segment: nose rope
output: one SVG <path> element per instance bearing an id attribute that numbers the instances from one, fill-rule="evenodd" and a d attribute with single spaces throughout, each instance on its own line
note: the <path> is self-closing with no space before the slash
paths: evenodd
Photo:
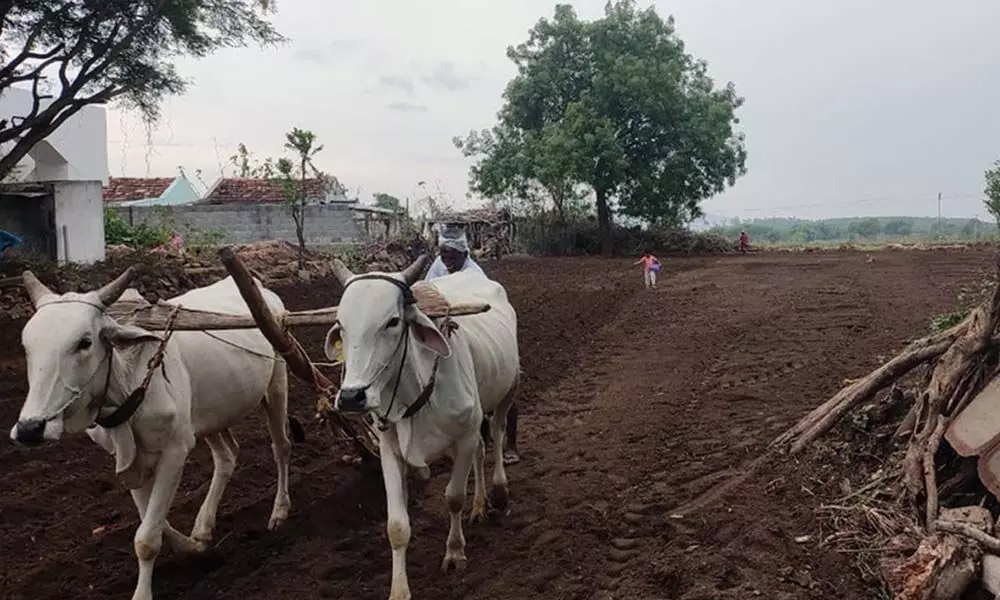
<path id="1" fill-rule="evenodd" d="M 111 369 L 111 361 L 112 351 L 109 347 L 107 352 L 82 388 L 77 388 L 66 383 L 61 375 L 57 375 L 57 379 L 62 386 L 67 390 L 71 392 L 71 399 L 65 403 L 50 416 L 43 419 L 46 422 L 51 421 L 63 414 L 69 408 L 83 395 L 83 390 L 90 387 L 105 362 L 107 362 L 108 366 L 105 385 L 105 396 L 110 385 Z"/>

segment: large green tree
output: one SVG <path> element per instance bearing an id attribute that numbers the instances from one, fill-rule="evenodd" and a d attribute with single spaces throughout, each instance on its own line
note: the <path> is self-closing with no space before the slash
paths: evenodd
<path id="1" fill-rule="evenodd" d="M 664 21 L 653 8 L 639 9 L 634 0 L 620 0 L 606 5 L 604 17 L 593 21 L 580 20 L 571 5 L 557 4 L 553 19 L 542 19 L 531 29 L 528 41 L 506 51 L 519 70 L 505 90 L 496 126 L 455 142 L 476 161 L 471 170 L 472 188 L 483 195 L 529 197 L 533 191 L 545 191 L 557 206 L 581 184 L 594 193 L 604 252 L 612 252 L 612 204 L 623 214 L 657 224 L 681 224 L 701 215 L 700 202 L 732 185 L 745 172 L 746 152 L 743 134 L 736 130 L 736 112 L 743 102 L 731 83 L 718 89 L 707 73 L 707 64 L 687 53 L 670 17 Z"/>
<path id="2" fill-rule="evenodd" d="M 186 82 L 175 69 L 174 60 L 181 56 L 203 57 L 220 48 L 281 42 L 284 38 L 273 29 L 266 16 L 274 9 L 272 0 L 0 0 L 0 93 L 17 84 L 31 90 L 34 102 L 20 114 L 0 117 L 0 180 L 37 144 L 85 106 L 118 101 L 141 112 L 149 120 L 157 119 L 160 102 L 167 95 L 184 92 Z"/>

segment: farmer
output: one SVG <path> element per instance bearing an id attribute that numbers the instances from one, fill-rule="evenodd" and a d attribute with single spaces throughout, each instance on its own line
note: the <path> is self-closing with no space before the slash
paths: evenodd
<path id="1" fill-rule="evenodd" d="M 439 232 L 438 242 L 439 248 L 439 255 L 432 264 L 425 278 L 426 282 L 455 272 L 470 270 L 486 276 L 478 264 L 469 257 L 469 249 L 466 234 L 460 229 L 445 229 Z M 508 465 L 516 463 L 520 460 L 517 448 L 517 406 L 516 401 L 510 408 L 507 415 L 507 432 L 504 440 L 503 457 L 504 463 Z M 490 440 L 487 416 L 483 421 L 481 433 L 485 442 Z"/>
<path id="2" fill-rule="evenodd" d="M 739 237 L 739 249 L 741 253 L 745 254 L 749 250 L 750 240 L 749 236 L 746 231 L 742 231 Z"/>
<path id="3" fill-rule="evenodd" d="M 644 280 L 646 288 L 651 288 L 656 289 L 656 275 L 660 268 L 660 261 L 647 250 L 633 265 L 643 265 L 644 276 Z"/>
<path id="4" fill-rule="evenodd" d="M 458 271 L 472 270 L 485 276 L 485 274 L 477 263 L 471 259 L 466 235 L 463 230 L 453 229 L 445 229 L 440 232 L 438 237 L 439 255 L 431 265 L 425 278 L 426 282 Z"/>

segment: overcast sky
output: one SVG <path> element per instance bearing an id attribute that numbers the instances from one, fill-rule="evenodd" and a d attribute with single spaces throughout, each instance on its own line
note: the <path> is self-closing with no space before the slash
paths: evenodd
<path id="1" fill-rule="evenodd" d="M 1000 156 L 1000 40 L 996 34 L 1000 5 L 996 0 L 959 0 L 953 3 L 926 0 L 676 0 L 654 2 L 662 17 L 672 13 L 690 52 L 709 61 L 711 74 L 718 82 L 733 81 L 747 102 L 740 112 L 749 152 L 748 172 L 730 191 L 704 204 L 709 214 L 752 217 L 772 216 L 935 215 L 938 191 L 944 194 L 944 216 L 981 216 L 982 171 Z M 452 145 L 452 136 L 493 125 L 503 87 L 514 72 L 504 53 L 507 45 L 520 43 L 538 18 L 551 16 L 554 4 L 537 0 L 370 0 L 279 0 L 276 27 L 292 41 L 282 48 L 223 51 L 203 61 L 180 64 L 193 83 L 187 95 L 168 100 L 150 146 L 143 125 L 134 117 L 113 112 L 109 115 L 109 164 L 112 176 L 171 176 L 179 165 L 212 183 L 242 140 L 258 155 L 279 155 L 284 132 L 295 126 L 313 130 L 325 146 L 316 163 L 369 201 L 373 192 L 384 191 L 402 197 L 423 195 L 416 182 L 426 180 L 428 192 L 438 189 L 457 205 L 466 204 L 468 163 Z M 583 17 L 600 16 L 604 1 L 573 2 Z"/>

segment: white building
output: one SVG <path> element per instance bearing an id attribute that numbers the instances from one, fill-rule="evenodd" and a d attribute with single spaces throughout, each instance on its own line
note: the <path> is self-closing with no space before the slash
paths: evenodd
<path id="1" fill-rule="evenodd" d="M 0 228 L 21 236 L 28 250 L 44 254 L 61 262 L 80 262 L 87 263 L 103 260 L 105 254 L 102 186 L 108 179 L 107 122 L 106 110 L 100 106 L 87 106 L 66 121 L 52 134 L 34 146 L 15 174 L 0 189 Z M 33 98 L 29 90 L 9 87 L 0 94 L 0 118 L 8 118 L 30 114 Z"/>

